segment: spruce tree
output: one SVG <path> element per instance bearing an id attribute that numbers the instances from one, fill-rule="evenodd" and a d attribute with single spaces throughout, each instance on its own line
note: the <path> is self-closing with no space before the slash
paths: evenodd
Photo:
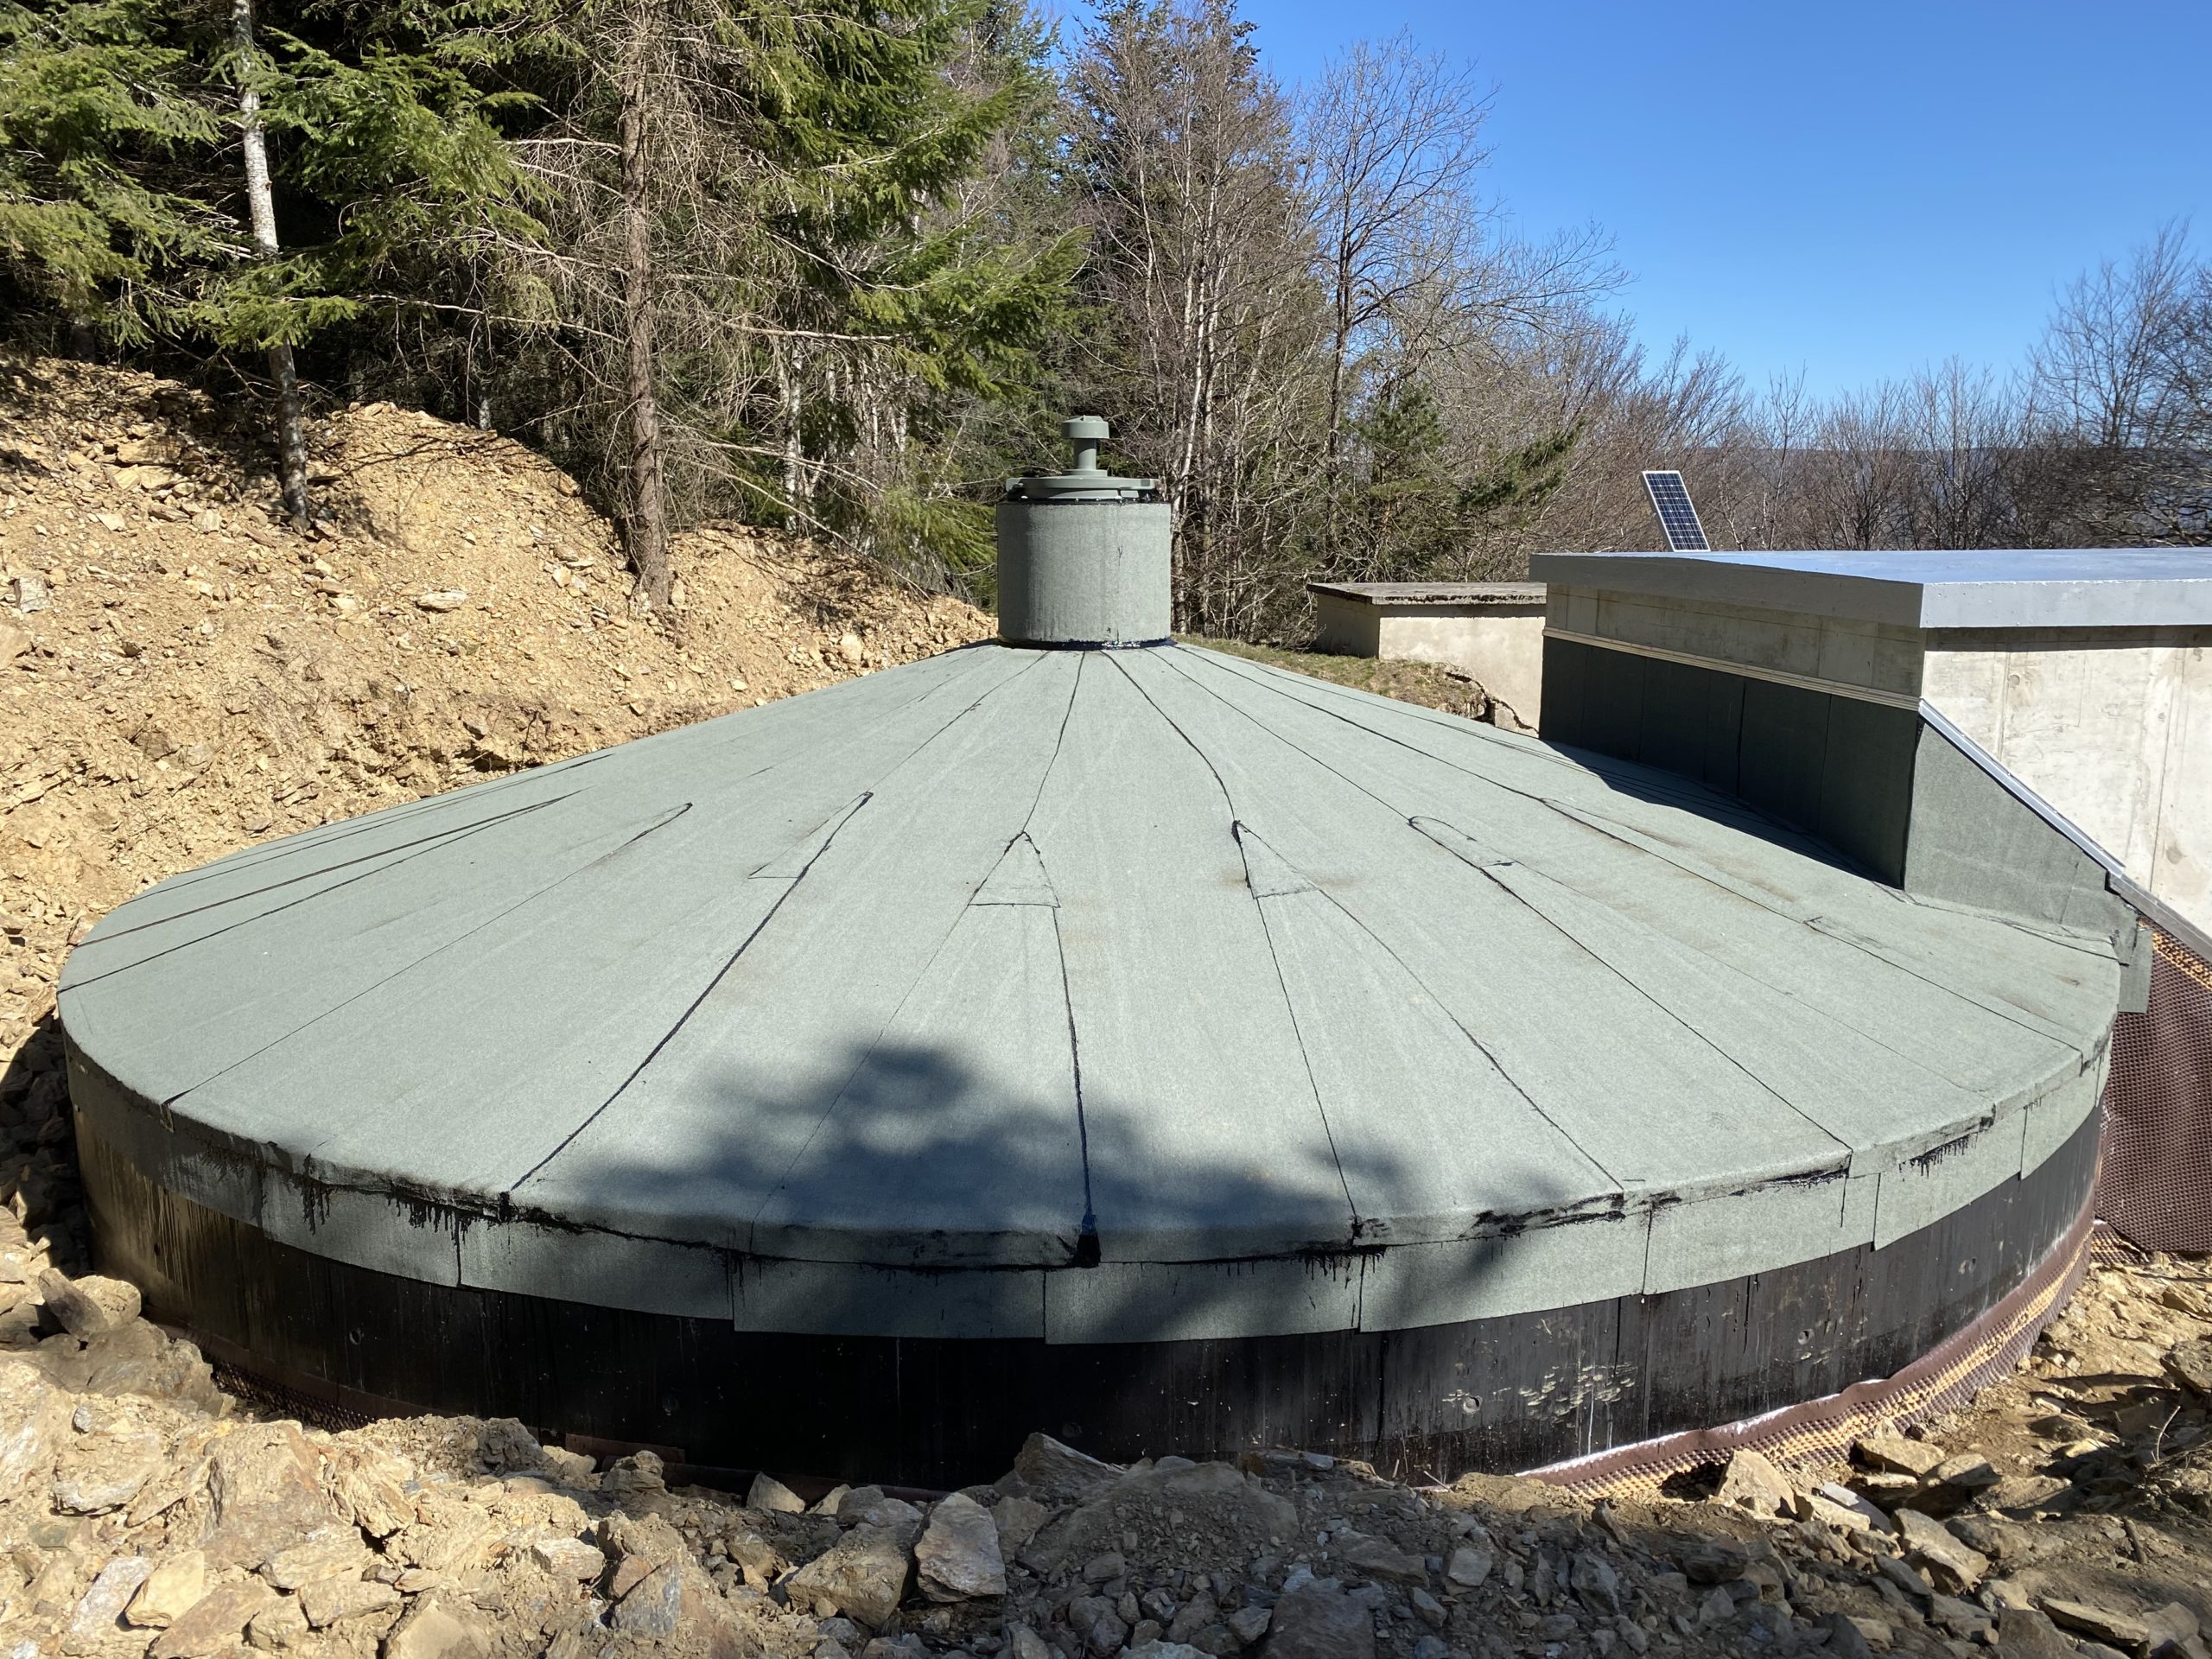
<path id="1" fill-rule="evenodd" d="M 494 120 L 512 98 L 473 82 L 491 5 L 399 8 L 363 26 L 361 9 L 270 3 L 257 19 L 243 0 L 213 10 L 122 0 L 0 3 L 0 262 L 10 282 L 66 327 L 94 327 L 123 347 L 182 340 L 267 356 L 277 389 L 285 507 L 297 519 L 308 513 L 292 353 L 332 327 L 420 298 L 453 251 L 493 227 L 524 226 L 520 184 Z"/>

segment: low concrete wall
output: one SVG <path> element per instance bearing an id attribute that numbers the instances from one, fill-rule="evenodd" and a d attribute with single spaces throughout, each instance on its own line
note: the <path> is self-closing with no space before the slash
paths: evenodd
<path id="1" fill-rule="evenodd" d="M 1309 583 L 1317 607 L 1316 645 L 1325 652 L 1447 664 L 1469 673 L 1499 705 L 1498 724 L 1530 732 L 1537 729 L 1541 715 L 1545 601 L 1542 584 L 1513 583 L 1418 584 L 1403 583 Z"/>
<path id="2" fill-rule="evenodd" d="M 1810 689 L 1855 687 L 1907 703 L 1920 694 L 1923 634 L 1916 628 L 1843 616 L 1762 608 L 1711 600 L 1688 600 L 1621 593 L 1554 582 L 1548 588 L 1548 626 L 1554 634 L 1592 643 L 1644 650 L 1686 660 L 1747 669 Z"/>
<path id="3" fill-rule="evenodd" d="M 1554 580 L 1548 588 L 1548 631 L 1554 639 L 1910 709 L 1923 701 L 2120 862 L 2132 878 L 2188 923 L 2212 932 L 2212 626 L 1920 627 L 1857 617 L 1739 605 L 1709 598 L 1622 592 Z M 1578 709 L 1570 741 L 1590 743 L 1589 721 L 1601 715 L 1617 724 L 1627 715 Z"/>

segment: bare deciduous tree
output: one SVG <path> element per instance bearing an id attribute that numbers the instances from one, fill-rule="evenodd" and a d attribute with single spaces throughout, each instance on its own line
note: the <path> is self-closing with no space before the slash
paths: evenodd
<path id="1" fill-rule="evenodd" d="M 1414 310 L 1417 296 L 1433 300 L 1462 284 L 1476 257 L 1483 217 L 1472 189 L 1473 175 L 1489 155 L 1481 137 L 1487 100 L 1469 73 L 1438 54 L 1422 54 L 1402 32 L 1384 43 L 1357 42 L 1327 66 L 1301 101 L 1298 123 L 1306 164 L 1305 184 L 1331 318 L 1325 448 L 1332 465 L 1340 453 L 1346 412 L 1357 399 L 1357 360 L 1377 328 Z"/>
<path id="2" fill-rule="evenodd" d="M 1121 422 L 1124 444 L 1163 479 L 1176 512 L 1178 627 L 1203 631 L 1247 632 L 1281 590 L 1293 502 L 1302 486 L 1319 314 L 1291 166 L 1289 113 L 1227 0 L 1130 1 L 1103 13 L 1071 73 L 1078 165 L 1089 188 L 1093 290 L 1111 329 L 1087 365 Z"/>
<path id="3" fill-rule="evenodd" d="M 259 60 L 251 0 L 232 0 L 232 45 L 237 64 L 238 119 L 246 197 L 255 248 L 260 258 L 273 259 L 280 251 L 259 88 L 255 79 Z M 310 524 L 304 416 L 293 346 L 282 340 L 268 347 L 267 359 L 276 392 L 280 493 L 286 516 L 303 531 Z"/>

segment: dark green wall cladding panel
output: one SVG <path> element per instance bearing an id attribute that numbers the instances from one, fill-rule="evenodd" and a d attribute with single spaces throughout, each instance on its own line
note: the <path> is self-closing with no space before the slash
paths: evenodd
<path id="1" fill-rule="evenodd" d="M 1543 734 L 1547 740 L 1689 776 L 1750 802 L 1789 823 L 1814 833 L 1885 882 L 1902 884 L 1919 721 L 1912 710 L 1549 637 L 1545 640 Z"/>

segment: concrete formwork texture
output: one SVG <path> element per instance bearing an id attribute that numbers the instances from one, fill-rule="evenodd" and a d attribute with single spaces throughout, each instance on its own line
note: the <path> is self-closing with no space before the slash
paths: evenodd
<path id="1" fill-rule="evenodd" d="M 1529 733 L 1540 730 L 1546 594 L 1541 583 L 1354 583 L 1309 582 L 1315 606 L 1315 647 L 1321 652 L 1390 660 L 1427 662 L 1455 667 L 1471 675 L 1501 708 L 1494 715 L 1495 724 Z"/>

